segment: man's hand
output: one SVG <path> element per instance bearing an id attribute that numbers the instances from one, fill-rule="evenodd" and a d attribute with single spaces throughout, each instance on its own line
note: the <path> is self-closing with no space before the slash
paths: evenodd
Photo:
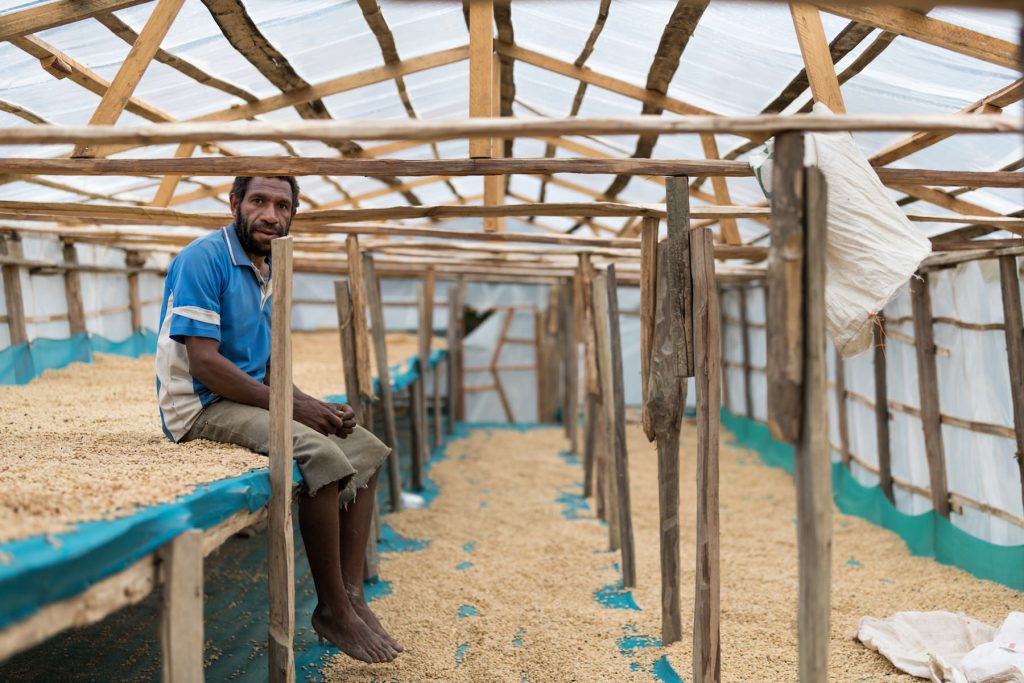
<path id="1" fill-rule="evenodd" d="M 323 404 L 333 410 L 337 416 L 342 419 L 342 428 L 335 434 L 343 439 L 353 432 L 357 424 L 355 412 L 353 408 L 348 404 L 328 403 Z"/>
<path id="2" fill-rule="evenodd" d="M 329 404 L 309 397 L 301 397 L 296 396 L 293 403 L 293 419 L 307 426 L 324 435 L 336 434 L 341 436 L 341 432 L 344 427 L 344 422 L 338 411 Z M 351 428 L 345 435 L 351 432 Z"/>

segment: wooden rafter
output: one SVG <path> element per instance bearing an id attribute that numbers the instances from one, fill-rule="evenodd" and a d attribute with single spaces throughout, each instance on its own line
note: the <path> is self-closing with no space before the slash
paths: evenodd
<path id="1" fill-rule="evenodd" d="M 119 118 L 132 94 L 155 55 L 185 0 L 158 0 L 149 17 L 145 26 L 122 63 L 89 121 L 89 125 L 107 125 L 115 123 Z M 87 145 L 78 145 L 71 156 L 78 157 L 95 157 L 95 150 Z"/>
<path id="2" fill-rule="evenodd" d="M 723 218 L 720 222 L 720 236 L 722 241 L 728 244 L 738 244 L 742 242 L 736 220 L 732 218 Z M 732 204 L 725 177 L 715 175 L 712 179 L 715 203 L 722 205 Z M 705 155 L 708 160 L 718 159 L 719 153 L 715 136 L 711 134 L 702 134 L 700 137 Z"/>
<path id="3" fill-rule="evenodd" d="M 819 12 L 815 6 L 799 2 L 790 2 L 789 5 L 797 38 L 814 100 L 823 103 L 834 113 L 846 113 L 845 106 Z"/>
<path id="4" fill-rule="evenodd" d="M 56 0 L 51 2 L 0 17 L 0 41 L 9 40 L 68 24 L 147 2 L 150 0 Z"/>
<path id="5" fill-rule="evenodd" d="M 221 91 L 250 103 L 258 101 L 256 96 L 243 88 L 213 76 L 186 60 L 170 53 L 162 49 L 158 49 L 154 57 L 155 61 L 162 63 L 174 69 L 198 83 Z M 95 19 L 128 44 L 133 46 L 138 38 L 138 34 L 127 24 L 112 13 L 95 15 Z"/>
<path id="6" fill-rule="evenodd" d="M 849 3 L 833 3 L 814 1 L 815 5 L 827 12 L 898 34 L 1016 71 L 1019 67 L 1017 56 L 1018 48 L 1012 43 L 999 39 L 947 22 L 929 17 L 913 10 L 879 5 L 871 6 Z"/>
<path id="7" fill-rule="evenodd" d="M 708 4 L 707 1 L 679 0 L 676 5 L 664 29 L 649 70 L 646 85 L 646 91 L 665 96 L 677 69 L 683 52 Z M 658 139 L 658 135 L 646 134 L 638 138 L 635 151 L 632 156 L 636 158 L 650 158 Z M 629 181 L 629 176 L 618 175 L 614 178 L 603 194 L 614 199 L 625 188 Z M 657 104 L 645 101 L 642 108 L 642 115 L 661 115 L 665 108 Z"/>
<path id="8" fill-rule="evenodd" d="M 37 125 L 51 123 L 41 116 L 19 105 L 0 99 L 0 111 L 14 115 L 24 120 Z"/>

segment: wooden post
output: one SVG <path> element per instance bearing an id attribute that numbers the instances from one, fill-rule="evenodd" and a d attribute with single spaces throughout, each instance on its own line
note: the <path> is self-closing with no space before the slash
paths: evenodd
<path id="1" fill-rule="evenodd" d="M 584 348 L 584 473 L 584 497 L 596 496 L 597 515 L 603 519 L 604 496 L 600 486 L 595 490 L 594 481 L 598 464 L 595 451 L 597 450 L 597 432 L 600 412 L 597 407 L 599 391 L 599 377 L 597 363 L 592 301 L 593 297 L 592 281 L 593 271 L 589 254 L 579 254 L 578 259 L 578 280 L 580 291 L 580 315 Z"/>
<path id="2" fill-rule="evenodd" d="M 133 333 L 143 328 L 142 320 L 142 308 L 139 284 L 139 272 L 129 272 L 127 276 L 129 293 L 129 303 L 131 326 Z M 126 254 L 126 266 L 130 268 L 137 268 L 143 266 L 146 260 L 145 256 L 136 251 L 128 251 Z"/>
<path id="3" fill-rule="evenodd" d="M 746 288 L 740 285 L 738 289 L 739 303 L 739 314 L 741 333 L 741 342 L 744 394 L 746 417 L 754 418 L 753 401 L 751 383 L 751 369 L 748 314 L 747 316 L 747 308 Z"/>
<path id="4" fill-rule="evenodd" d="M 64 270 L 64 282 L 69 324 L 69 337 L 85 333 L 87 329 L 82 293 L 80 275 L 79 271 L 75 269 Z M 63 243 L 63 255 L 65 264 L 72 265 L 77 265 L 79 260 L 74 242 L 68 240 Z"/>
<path id="5" fill-rule="evenodd" d="M 440 362 L 433 367 L 432 374 L 432 397 L 433 419 L 433 447 L 438 448 L 443 444 L 443 422 L 441 398 L 441 364 Z"/>
<path id="6" fill-rule="evenodd" d="M 203 531 L 191 529 L 180 534 L 165 545 L 159 552 L 163 588 L 162 592 L 161 621 L 162 680 L 166 683 L 190 683 L 204 680 L 203 664 L 204 660 L 203 565 Z"/>
<path id="7" fill-rule="evenodd" d="M 634 539 L 631 512 L 631 505 L 625 424 L 624 380 L 618 306 L 617 287 L 614 263 L 608 266 L 606 281 L 606 294 L 609 325 L 610 369 L 612 392 L 609 398 L 612 404 L 612 410 L 608 412 L 614 417 L 614 475 L 616 483 L 620 535 L 622 579 L 624 587 L 632 587 L 636 585 L 636 569 Z"/>
<path id="8" fill-rule="evenodd" d="M 423 283 L 418 281 L 417 286 L 418 316 L 418 327 L 420 335 L 419 373 L 410 386 L 410 406 L 412 430 L 412 473 L 411 478 L 413 490 L 420 491 L 423 485 L 423 468 L 428 455 L 428 434 L 425 422 L 426 415 L 425 400 L 425 362 L 422 355 L 424 341 L 422 331 L 425 321 L 425 295 Z"/>
<path id="9" fill-rule="evenodd" d="M 640 282 L 640 338 L 642 409 L 642 420 L 644 432 L 650 442 L 656 439 L 655 428 L 648 409 L 648 394 L 651 375 L 651 360 L 655 321 L 658 260 L 658 234 L 660 222 L 657 218 L 644 218 L 641 229 Z"/>
<path id="10" fill-rule="evenodd" d="M 930 489 L 933 507 L 938 515 L 948 518 L 950 514 L 950 506 L 945 469 L 944 447 L 942 433 L 932 311 L 930 295 L 930 276 L 926 272 L 911 280 L 912 313 L 917 361 L 921 420 L 929 469 Z"/>
<path id="11" fill-rule="evenodd" d="M 457 356 L 459 344 L 459 333 L 461 329 L 461 310 L 458 297 L 459 291 L 457 287 L 451 286 L 448 290 L 448 332 L 447 336 L 448 354 L 447 367 L 448 419 L 448 434 L 454 434 L 458 411 L 459 388 L 457 386 Z"/>
<path id="12" fill-rule="evenodd" d="M 804 169 L 803 164 L 804 144 L 800 132 L 785 132 L 775 136 L 771 223 L 770 227 L 771 239 L 767 266 L 768 296 L 766 312 L 767 332 L 768 423 L 772 435 L 779 440 L 794 444 L 799 438 L 801 421 L 803 373 L 803 292 L 801 288 L 804 256 Z"/>
<path id="13" fill-rule="evenodd" d="M 876 437 L 880 485 L 883 492 L 890 501 L 894 502 L 891 462 L 889 413 L 887 383 L 887 360 L 885 350 L 885 320 L 884 315 L 880 314 L 876 317 L 877 324 L 873 327 L 874 345 L 875 415 L 876 423 Z"/>
<path id="14" fill-rule="evenodd" d="M 596 353 L 600 378 L 600 397 L 603 431 L 599 433 L 603 439 L 603 445 L 599 462 L 599 488 L 603 488 L 605 518 L 608 523 L 610 550 L 619 550 L 621 546 L 621 531 L 619 511 L 619 496 L 615 472 L 616 444 L 616 423 L 618 418 L 615 414 L 611 340 L 610 331 L 609 303 L 607 293 L 607 274 L 595 274 L 592 283 L 593 320 L 594 324 Z"/>
<path id="15" fill-rule="evenodd" d="M 340 347 L 346 394 L 346 399 L 353 409 L 355 414 L 356 420 L 362 424 L 364 411 L 362 402 L 358 398 L 358 374 L 355 350 L 355 340 L 352 302 L 350 285 L 348 281 L 339 279 L 334 281 L 339 331 Z"/>
<path id="16" fill-rule="evenodd" d="M 798 631 L 799 677 L 801 683 L 823 683 L 827 680 L 830 630 L 831 529 L 832 511 L 831 460 L 829 454 L 825 314 L 824 294 L 825 286 L 826 203 L 827 193 L 823 174 L 816 168 L 804 169 L 806 206 L 805 211 L 803 289 L 804 308 L 802 329 L 804 362 L 800 437 L 794 449 L 795 476 L 797 493 L 797 525 L 799 561 Z"/>
<path id="17" fill-rule="evenodd" d="M 693 300 L 692 319 L 697 415 L 697 536 L 694 620 L 693 681 L 703 683 L 720 681 L 719 475 L 718 448 L 720 413 L 720 319 L 713 250 L 713 236 L 709 227 L 689 232 Z"/>
<path id="18" fill-rule="evenodd" d="M 834 357 L 835 375 L 835 390 L 837 413 L 837 424 L 841 459 L 845 467 L 849 470 L 851 459 L 851 453 L 849 443 L 848 412 L 847 407 L 847 395 L 845 379 L 845 362 L 838 349 L 835 349 Z"/>
<path id="19" fill-rule="evenodd" d="M 421 420 L 425 430 L 422 444 L 424 449 L 422 456 L 424 462 L 429 461 L 430 453 L 427 405 L 426 388 L 433 335 L 433 301 L 435 285 L 435 273 L 433 268 L 427 268 L 423 278 L 421 296 L 418 313 L 418 344 L 419 372 L 422 383 L 422 388 L 419 407 L 422 414 Z"/>
<path id="20" fill-rule="evenodd" d="M 1024 323 L 1022 317 L 1021 300 L 1016 258 L 1012 256 L 1000 256 L 999 261 L 1005 331 L 1010 379 L 1010 388 L 1013 406 L 1014 424 L 1017 449 L 1016 454 L 1020 474 L 1022 494 L 1024 496 Z"/>
<path id="21" fill-rule="evenodd" d="M 28 342 L 27 328 L 20 274 L 20 266 L 8 264 L 0 267 L 2 274 L 11 347 Z M 22 245 L 20 237 L 15 235 L 5 238 L 0 238 L 0 252 L 12 260 L 18 260 L 23 258 Z"/>
<path id="22" fill-rule="evenodd" d="M 292 433 L 293 399 L 291 330 L 292 278 L 292 237 L 285 237 L 272 240 L 273 279 L 271 372 L 270 385 L 270 466 L 271 496 L 268 509 L 269 681 L 294 683 L 295 677 L 295 661 L 293 648 L 295 595 L 293 531 L 291 513 L 292 489 Z"/>
<path id="23" fill-rule="evenodd" d="M 460 275 L 457 286 L 457 332 L 458 330 L 456 353 L 456 379 L 455 384 L 457 400 L 456 404 L 458 408 L 457 414 L 458 420 L 466 420 L 466 411 L 464 371 L 465 366 L 464 359 L 464 347 L 465 329 L 464 310 L 467 304 L 467 289 L 465 281 Z"/>
<path id="24" fill-rule="evenodd" d="M 357 234 L 349 234 L 346 239 L 347 264 L 350 278 L 353 307 L 353 321 L 355 332 L 355 345 L 358 374 L 358 391 L 349 397 L 350 403 L 362 400 L 372 401 L 374 397 L 373 388 L 373 378 L 370 366 L 368 344 L 369 337 L 366 316 L 367 299 L 362 271 L 362 261 Z"/>
<path id="25" fill-rule="evenodd" d="M 727 411 L 732 412 L 732 404 L 729 383 L 729 370 L 726 364 L 727 328 L 726 312 L 725 307 L 720 305 L 720 321 L 721 339 L 722 343 L 721 347 L 722 367 L 721 386 L 723 405 Z M 726 291 L 724 287 L 720 287 L 718 292 L 720 301 Z"/>
<path id="26" fill-rule="evenodd" d="M 396 512 L 401 510 L 401 493 L 400 448 L 398 438 L 394 402 L 391 383 L 386 342 L 386 334 L 379 280 L 376 274 L 373 258 L 370 254 L 364 254 L 362 268 L 372 326 L 373 341 L 381 403 L 383 412 L 387 445 L 392 449 L 388 459 L 389 499 L 391 510 Z"/>
<path id="27" fill-rule="evenodd" d="M 565 401 L 565 417 L 570 445 L 570 452 L 574 454 L 579 453 L 579 423 L 578 348 L 576 336 L 576 319 L 573 303 L 573 292 L 575 288 L 575 278 L 571 278 L 561 289 L 562 295 L 560 299 L 560 315 L 565 347 L 564 351 Z"/>

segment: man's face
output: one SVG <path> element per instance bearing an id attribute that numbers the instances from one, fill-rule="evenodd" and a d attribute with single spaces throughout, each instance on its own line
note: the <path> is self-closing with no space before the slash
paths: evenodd
<path id="1" fill-rule="evenodd" d="M 267 257 L 271 252 L 271 240 L 288 234 L 295 211 L 292 201 L 291 186 L 283 179 L 254 177 L 249 183 L 244 197 L 231 196 L 231 206 L 235 219 L 235 228 L 241 243 L 246 252 L 252 256 Z"/>

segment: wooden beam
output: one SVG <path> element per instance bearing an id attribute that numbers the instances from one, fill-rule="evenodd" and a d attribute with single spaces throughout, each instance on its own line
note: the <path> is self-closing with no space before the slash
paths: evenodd
<path id="1" fill-rule="evenodd" d="M 392 450 L 388 458 L 389 498 L 391 511 L 396 512 L 402 510 L 401 493 L 400 449 L 392 388 L 386 338 L 386 333 L 380 285 L 373 256 L 364 252 L 362 268 L 369 310 L 381 403 L 383 410 L 387 444 Z"/>
<path id="2" fill-rule="evenodd" d="M 1015 71 L 1020 67 L 1017 58 L 1018 48 L 1013 43 L 999 39 L 907 9 L 885 6 L 868 7 L 852 3 L 833 3 L 814 1 L 814 5 L 832 14 L 911 38 Z"/>
<path id="3" fill-rule="evenodd" d="M 150 0 L 55 0 L 38 6 L 7 14 L 0 18 L 0 41 L 8 41 L 14 38 L 36 33 L 148 2 Z"/>
<path id="4" fill-rule="evenodd" d="M 703 683 L 717 683 L 720 679 L 720 587 L 719 452 L 721 332 L 711 229 L 703 228 L 689 232 L 693 299 L 691 324 L 693 330 L 697 420 L 697 493 L 693 665 L 693 681 Z"/>
<path id="5" fill-rule="evenodd" d="M 268 680 L 274 683 L 287 683 L 295 681 L 294 632 L 295 602 L 294 545 L 291 513 L 292 503 L 292 434 L 293 400 L 291 326 L 292 280 L 292 241 L 289 236 L 272 241 L 272 259 L 274 266 L 274 294 L 272 302 L 272 338 L 270 375 L 270 469 L 271 497 L 269 502 L 268 549 L 268 591 L 269 597 Z"/>
<path id="6" fill-rule="evenodd" d="M 89 121 L 89 125 L 113 125 L 120 117 L 128 101 L 154 57 L 160 45 L 183 4 L 184 0 L 158 0 L 138 38 L 123 61 L 117 73 Z M 95 156 L 95 150 L 87 145 L 78 145 L 72 154 L 73 157 L 88 157 Z"/>
<path id="7" fill-rule="evenodd" d="M 832 112 L 837 114 L 846 112 L 829 47 L 819 12 L 815 6 L 800 2 L 790 2 L 789 6 L 809 82 L 814 99 L 826 105 Z"/>
<path id="8" fill-rule="evenodd" d="M 802 273 L 797 281 L 804 293 L 799 331 L 802 341 L 802 384 L 799 399 L 802 403 L 798 437 L 794 450 L 797 505 L 797 534 L 799 561 L 799 584 L 797 621 L 799 674 L 800 683 L 822 683 L 828 679 L 828 654 L 830 641 L 832 513 L 831 461 L 829 456 L 826 352 L 825 291 L 826 211 L 827 190 L 823 173 L 814 167 L 801 170 L 804 181 L 804 225 L 797 226 L 796 235 L 803 243 Z M 792 183 L 792 177 L 781 182 Z"/>
<path id="9" fill-rule="evenodd" d="M 999 258 L 1001 291 L 1004 316 L 1005 334 L 1014 422 L 1014 433 L 1016 444 L 1015 458 L 1019 468 L 1022 496 L 1024 496 L 1024 320 L 1022 312 L 1017 260 L 1015 256 L 1003 256 Z"/>
<path id="10" fill-rule="evenodd" d="M 925 272 L 911 279 L 911 294 L 913 307 L 914 340 L 916 352 L 921 421 L 929 470 L 930 488 L 933 506 L 937 514 L 948 518 L 950 513 L 949 496 L 946 480 L 944 449 L 939 401 L 939 392 L 931 302 L 929 274 Z"/>
<path id="11" fill-rule="evenodd" d="M 203 548 L 204 532 L 195 528 L 183 532 L 164 546 L 160 552 L 160 570 L 163 577 L 163 587 L 161 609 L 161 638 L 162 680 L 167 683 L 190 683 L 204 679 Z"/>
<path id="12" fill-rule="evenodd" d="M 763 115 L 732 117 L 697 115 L 674 117 L 648 116 L 559 119 L 482 118 L 451 120 L 386 120 L 279 122 L 272 123 L 241 121 L 181 122 L 157 126 L 37 126 L 0 129 L 0 144 L 134 143 L 151 144 L 240 140 L 316 140 L 330 142 L 355 136 L 363 140 L 443 140 L 481 137 L 534 137 L 538 136 L 719 133 L 747 135 L 780 133 L 791 130 L 814 132 L 860 131 L 893 132 L 933 131 L 959 133 L 1018 133 L 1024 130 L 1024 125 L 1019 118 L 988 114 L 936 114 L 902 115 L 873 114 L 820 117 L 809 114 L 787 116 Z"/>

